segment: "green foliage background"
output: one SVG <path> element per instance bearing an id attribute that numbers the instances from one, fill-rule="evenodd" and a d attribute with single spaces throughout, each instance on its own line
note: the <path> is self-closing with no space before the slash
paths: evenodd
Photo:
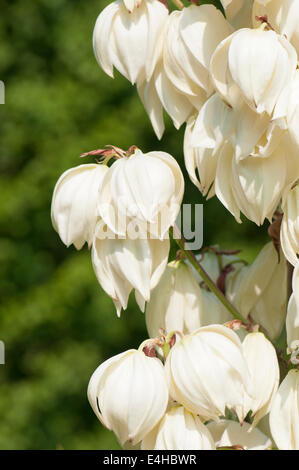
<path id="1" fill-rule="evenodd" d="M 167 129 L 161 143 L 157 140 L 134 88 L 118 73 L 113 81 L 101 71 L 94 58 L 91 43 L 92 31 L 97 16 L 108 2 L 103 0 L 1 0 L 0 35 L 0 78 L 6 84 L 6 104 L 0 107 L 0 277 L 0 338 L 6 344 L 6 365 L 0 367 L 0 449 L 116 449 L 118 445 L 112 433 L 104 429 L 93 414 L 86 397 L 87 384 L 93 371 L 102 361 L 115 354 L 137 346 L 147 335 L 143 318 L 132 297 L 128 310 L 117 320 L 112 302 L 99 286 L 93 273 L 87 247 L 79 252 L 72 248 L 66 249 L 51 226 L 50 206 L 53 187 L 60 174 L 69 168 L 82 163 L 78 157 L 83 152 L 111 144 L 126 148 L 134 143 L 146 152 L 156 149 L 168 151 L 183 165 L 182 154 L 183 128 L 177 133 L 168 120 Z M 204 202 L 204 245 L 219 243 L 226 248 L 242 248 L 246 259 L 252 260 L 266 239 L 266 229 L 260 230 L 248 222 L 238 225 L 216 199 L 205 203 L 186 175 L 187 186 L 185 202 Z"/>

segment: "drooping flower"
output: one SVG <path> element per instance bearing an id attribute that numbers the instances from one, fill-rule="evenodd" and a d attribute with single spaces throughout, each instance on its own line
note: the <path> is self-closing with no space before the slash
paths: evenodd
<path id="1" fill-rule="evenodd" d="M 199 417 L 189 412 L 182 406 L 173 406 L 164 416 L 161 421 L 143 440 L 141 444 L 141 450 L 215 450 L 215 445 L 212 437 L 207 427 L 201 421 Z"/>
<path id="2" fill-rule="evenodd" d="M 279 450 L 299 450 L 299 370 L 294 369 L 289 371 L 287 375 L 281 384 L 275 397 L 270 414 L 270 420 L 269 418 L 271 433 Z"/>
<path id="3" fill-rule="evenodd" d="M 209 95 L 213 89 L 209 74 L 210 60 L 218 44 L 232 32 L 232 28 L 225 19 L 221 12 L 212 5 L 202 5 L 200 6 L 192 5 L 180 11 L 175 11 L 171 13 L 165 34 L 165 43 L 163 51 L 163 60 L 166 73 L 168 77 L 177 89 L 191 97 L 196 97 L 204 91 Z"/>
<path id="4" fill-rule="evenodd" d="M 226 281 L 226 295 L 243 317 L 248 318 L 249 314 L 253 320 L 265 328 L 271 339 L 276 339 L 280 334 L 284 324 L 286 312 L 287 280 L 287 268 L 286 261 L 282 253 L 279 262 L 277 253 L 271 241 L 264 246 L 252 264 L 247 266 L 243 266 L 228 274 Z"/>
<path id="5" fill-rule="evenodd" d="M 96 22 L 93 35 L 93 43 L 95 56 L 100 66 L 109 76 L 113 78 L 113 66 L 133 84 L 141 77 L 145 75 L 149 80 L 160 57 L 162 50 L 161 36 L 163 28 L 168 16 L 168 10 L 159 0 L 142 0 L 136 5 L 135 1 L 126 0 L 126 3 L 121 0 L 116 0 L 107 6 L 100 14 Z"/>
<path id="6" fill-rule="evenodd" d="M 254 417 L 253 425 L 257 424 L 261 418 L 265 416 L 270 411 L 274 397 L 279 385 L 279 366 L 276 351 L 271 342 L 265 338 L 264 334 L 258 332 L 248 334 L 243 341 L 242 346 L 243 352 L 250 372 L 252 389 L 251 390 L 251 396 L 247 394 L 244 395 L 244 406 L 245 412 L 252 411 L 252 417 Z"/>
<path id="7" fill-rule="evenodd" d="M 254 3 L 252 16 L 254 25 L 258 25 L 259 22 L 258 18 L 266 16 L 269 23 L 274 29 L 276 32 L 287 38 L 297 51 L 299 54 L 299 4 L 298 0 L 255 0 Z"/>
<path id="8" fill-rule="evenodd" d="M 52 224 L 63 242 L 67 247 L 73 244 L 79 251 L 86 241 L 91 246 L 94 235 L 95 227 L 99 217 L 98 209 L 99 191 L 105 174 L 108 169 L 106 166 L 95 164 L 87 164 L 72 168 L 63 173 L 59 179 L 55 187 L 52 199 L 51 212 Z"/>
<path id="9" fill-rule="evenodd" d="M 270 30 L 266 30 L 262 27 L 257 29 L 241 29 L 222 41 L 214 52 L 211 61 L 210 73 L 216 90 L 224 100 L 237 110 L 244 99 L 255 112 L 260 114 L 265 113 L 271 115 L 282 91 L 293 78 L 297 67 L 297 53 L 293 46 L 283 37 Z"/>
<path id="10" fill-rule="evenodd" d="M 159 283 L 151 294 L 151 298 L 146 307 L 146 323 L 149 334 L 152 338 L 158 336 L 161 328 L 168 334 L 175 330 L 185 334 L 192 333 L 200 327 L 210 324 L 219 323 L 224 323 L 232 319 L 230 313 L 224 308 L 217 308 L 217 298 L 213 306 L 209 303 L 205 296 L 206 291 L 201 288 L 190 267 L 184 261 L 176 261 L 169 263 Z"/>
<path id="11" fill-rule="evenodd" d="M 146 225 L 145 231 L 163 240 L 170 227 L 174 224 L 180 209 L 184 191 L 184 179 L 178 163 L 172 156 L 164 152 L 151 152 L 144 154 L 138 148 L 131 156 L 122 158 L 114 162 L 104 177 L 99 196 L 99 209 L 101 217 L 112 231 L 122 237 L 126 236 L 127 220 L 139 221 L 141 225 Z"/>
<path id="12" fill-rule="evenodd" d="M 286 323 L 287 345 L 287 353 L 292 355 L 290 360 L 294 364 L 299 364 L 299 263 L 297 262 L 296 266 L 293 272 L 292 284 L 293 292 L 289 300 L 287 312 Z"/>
<path id="13" fill-rule="evenodd" d="M 265 450 L 270 449 L 273 445 L 271 440 L 257 428 L 252 429 L 250 425 L 245 422 L 241 425 L 236 422 L 228 420 L 221 420 L 218 422 L 212 422 L 208 423 L 207 427 L 211 433 L 217 447 L 226 447 L 239 446 L 245 450 Z"/>
<path id="14" fill-rule="evenodd" d="M 132 349 L 117 355 L 102 363 L 93 374 L 88 385 L 88 398 L 91 406 L 96 415 L 103 425 L 115 433 L 122 446 L 127 442 L 134 446 L 144 438 L 154 427 L 160 421 L 166 410 L 168 402 L 168 391 L 162 363 L 156 358 L 148 357 L 141 351 Z"/>
<path id="15" fill-rule="evenodd" d="M 92 247 L 92 260 L 94 271 L 99 282 L 108 295 L 111 297 L 116 307 L 118 316 L 120 316 L 121 308 L 126 309 L 130 293 L 134 289 L 137 302 L 142 311 L 144 311 L 145 302 L 150 299 L 150 292 L 158 283 L 167 265 L 170 246 L 169 239 L 162 240 L 147 238 L 143 239 L 121 238 L 106 235 L 106 228 L 101 220 L 96 228 L 96 233 Z M 103 232 L 103 236 L 99 234 Z"/>
<path id="16" fill-rule="evenodd" d="M 294 266 L 297 264 L 297 254 L 299 254 L 299 229 L 298 214 L 299 192 L 299 187 L 296 183 L 293 188 L 292 186 L 286 193 L 282 203 L 283 216 L 281 226 L 280 236 L 281 244 L 282 249 L 288 261 Z"/>
<path id="17" fill-rule="evenodd" d="M 220 325 L 210 325 L 199 329 L 193 333 L 185 337 L 171 349 L 166 361 L 165 368 L 171 397 L 192 412 L 201 416 L 206 419 L 216 419 L 225 414 L 226 407 L 235 411 L 240 421 L 244 420 L 243 398 L 245 388 L 250 394 L 249 371 L 242 350 L 242 346 L 237 334 L 227 327 Z"/>

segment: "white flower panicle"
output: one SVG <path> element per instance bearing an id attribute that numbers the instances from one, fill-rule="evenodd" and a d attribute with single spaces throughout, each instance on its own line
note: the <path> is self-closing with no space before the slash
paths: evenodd
<path id="1" fill-rule="evenodd" d="M 155 426 L 163 416 L 166 410 L 168 402 L 168 391 L 162 363 L 158 359 L 146 356 L 142 351 L 129 350 L 111 358 L 100 365 L 93 374 L 90 380 L 88 388 L 88 399 L 98 419 L 109 429 L 115 433 L 122 446 L 127 442 L 134 445 L 141 441 Z"/>

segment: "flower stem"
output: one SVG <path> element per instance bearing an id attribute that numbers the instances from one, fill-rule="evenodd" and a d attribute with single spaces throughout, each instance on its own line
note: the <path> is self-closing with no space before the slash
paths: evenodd
<path id="1" fill-rule="evenodd" d="M 185 6 L 181 0 L 172 0 L 172 3 L 180 10 L 182 10 Z"/>
<path id="2" fill-rule="evenodd" d="M 177 227 L 175 225 L 171 230 L 171 234 L 173 238 L 176 242 L 181 250 L 194 268 L 198 273 L 209 288 L 232 315 L 235 318 L 241 321 L 242 323 L 247 324 L 247 321 L 236 309 L 228 300 L 222 292 L 215 284 L 208 274 L 203 268 L 196 258 L 193 252 L 187 248 L 187 244 L 184 238 Z"/>

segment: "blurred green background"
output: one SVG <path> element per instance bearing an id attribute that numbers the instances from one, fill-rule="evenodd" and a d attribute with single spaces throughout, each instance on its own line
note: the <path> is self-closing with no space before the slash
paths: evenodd
<path id="1" fill-rule="evenodd" d="M 118 73 L 113 81 L 100 70 L 93 55 L 91 40 L 93 27 L 97 16 L 108 2 L 103 0 L 1 0 L 0 35 L 0 78 L 6 84 L 6 104 L 0 106 L 0 165 L 1 169 L 0 226 L 0 338 L 6 344 L 6 365 L 0 367 L 0 449 L 117 449 L 118 445 L 113 434 L 102 427 L 91 410 L 86 397 L 87 384 L 93 371 L 102 361 L 115 354 L 137 346 L 147 335 L 143 318 L 132 297 L 128 310 L 117 320 L 113 304 L 98 284 L 92 270 L 88 248 L 78 252 L 73 248 L 66 249 L 51 226 L 50 213 L 51 196 L 56 180 L 67 169 L 82 163 L 78 157 L 82 153 L 111 143 L 126 149 L 133 143 L 145 151 L 162 150 L 169 152 L 182 163 L 183 128 L 177 133 L 168 120 L 165 134 L 161 142 L 157 141 L 135 89 Z M 219 243 L 225 248 L 242 248 L 244 258 L 251 261 L 266 240 L 266 228 L 260 229 L 249 223 L 237 224 L 229 213 L 214 199 L 204 203 L 204 245 Z M 186 177 L 187 186 L 185 202 L 203 202 L 199 192 Z"/>

